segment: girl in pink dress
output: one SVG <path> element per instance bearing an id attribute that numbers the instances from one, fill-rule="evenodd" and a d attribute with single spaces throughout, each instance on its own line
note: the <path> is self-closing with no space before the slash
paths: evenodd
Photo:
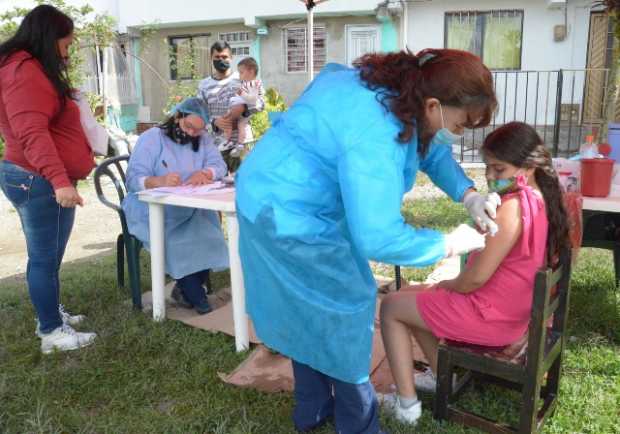
<path id="1" fill-rule="evenodd" d="M 487 137 L 482 148 L 489 190 L 500 194 L 502 204 L 497 210 L 498 234 L 487 237 L 486 246 L 483 250 L 471 255 L 464 270 L 454 279 L 441 281 L 435 286 L 419 286 L 387 296 L 382 302 L 381 313 L 382 334 L 391 370 L 396 383 L 397 393 L 383 396 L 384 407 L 403 422 L 415 423 L 421 414 L 421 405 L 417 398 L 415 390 L 435 391 L 438 341 L 443 339 L 485 346 L 500 347 L 509 345 L 519 340 L 527 332 L 533 296 L 534 278 L 537 271 L 552 260 L 561 247 L 568 245 L 568 221 L 557 176 L 552 166 L 551 157 L 535 130 L 524 123 L 512 122 L 496 130 Z M 415 389 L 411 343 L 411 332 L 420 345 L 430 365 L 428 372 L 415 375 Z"/>

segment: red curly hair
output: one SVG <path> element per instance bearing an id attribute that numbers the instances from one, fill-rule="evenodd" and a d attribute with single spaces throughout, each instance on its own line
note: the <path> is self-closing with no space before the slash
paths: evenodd
<path id="1" fill-rule="evenodd" d="M 370 90 L 376 91 L 378 100 L 402 122 L 403 128 L 397 139 L 402 143 L 409 142 L 416 131 L 419 138 L 418 152 L 422 155 L 426 155 L 432 135 L 425 114 L 425 101 L 430 98 L 437 98 L 443 105 L 464 108 L 468 111 L 468 128 L 484 127 L 488 125 L 497 106 L 492 74 L 477 56 L 465 51 L 449 49 L 425 49 L 414 55 L 408 50 L 394 53 L 368 54 L 356 60 L 355 65 L 360 71 L 360 77 Z"/>

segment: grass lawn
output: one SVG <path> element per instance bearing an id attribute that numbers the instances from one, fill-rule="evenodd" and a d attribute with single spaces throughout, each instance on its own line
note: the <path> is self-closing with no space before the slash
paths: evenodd
<path id="1" fill-rule="evenodd" d="M 88 321 L 84 328 L 99 333 L 96 344 L 82 351 L 42 356 L 34 330 L 33 310 L 28 300 L 24 283 L 11 278 L 0 281 L 0 433 L 294 433 L 290 417 L 293 401 L 289 394 L 267 394 L 235 388 L 220 382 L 216 373 L 232 371 L 246 355 L 234 353 L 234 338 L 188 327 L 176 321 L 153 323 L 149 316 L 132 311 L 127 298 L 116 286 L 114 254 L 110 254 L 63 266 L 63 302 L 73 311 L 88 314 Z M 569 323 L 570 337 L 565 357 L 559 408 L 545 426 L 546 433 L 620 433 L 620 291 L 614 291 L 612 261 L 609 252 L 584 249 L 573 275 Z M 447 229 L 466 219 L 462 209 L 446 200 L 419 200 L 404 207 L 404 214 L 417 225 Z M 507 415 L 513 422 L 517 416 L 514 409 L 520 399 L 516 394 L 490 389 L 483 392 L 467 391 L 467 406 L 492 416 Z M 456 425 L 436 422 L 432 419 L 427 400 L 421 423 L 413 430 L 385 417 L 383 426 L 393 434 L 415 432 L 459 433 L 467 431 Z M 405 271 L 405 278 L 421 281 L 433 268 Z M 143 287 L 148 290 L 150 283 L 147 256 L 143 259 Z M 227 285 L 228 274 L 222 272 L 214 278 L 216 287 Z M 316 433 L 333 433 L 332 429 L 324 428 Z"/>

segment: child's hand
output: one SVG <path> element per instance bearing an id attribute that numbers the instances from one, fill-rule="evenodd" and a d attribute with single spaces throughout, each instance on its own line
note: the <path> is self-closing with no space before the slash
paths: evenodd
<path id="1" fill-rule="evenodd" d="M 258 94 L 259 90 L 257 84 L 250 82 L 247 86 L 241 87 L 239 96 L 240 95 L 248 105 L 255 105 L 258 98 Z"/>

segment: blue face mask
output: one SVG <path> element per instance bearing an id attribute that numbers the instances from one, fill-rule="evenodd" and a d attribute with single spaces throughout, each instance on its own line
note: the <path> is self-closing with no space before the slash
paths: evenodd
<path id="1" fill-rule="evenodd" d="M 522 173 L 517 172 L 514 176 L 508 178 L 498 179 L 487 179 L 488 192 L 495 192 L 501 195 L 507 193 L 515 191 L 527 185 L 527 177 Z"/>
<path id="2" fill-rule="evenodd" d="M 487 180 L 488 190 L 490 192 L 495 192 L 501 194 L 513 191 L 516 187 L 517 182 L 515 177 L 511 177 L 509 178 L 501 179 Z"/>
<path id="3" fill-rule="evenodd" d="M 442 123 L 442 128 L 435 133 L 430 142 L 431 145 L 450 145 L 454 144 L 458 142 L 462 139 L 463 135 L 458 135 L 454 133 L 447 128 L 446 129 L 444 119 L 441 102 L 439 106 L 441 115 Z"/>

